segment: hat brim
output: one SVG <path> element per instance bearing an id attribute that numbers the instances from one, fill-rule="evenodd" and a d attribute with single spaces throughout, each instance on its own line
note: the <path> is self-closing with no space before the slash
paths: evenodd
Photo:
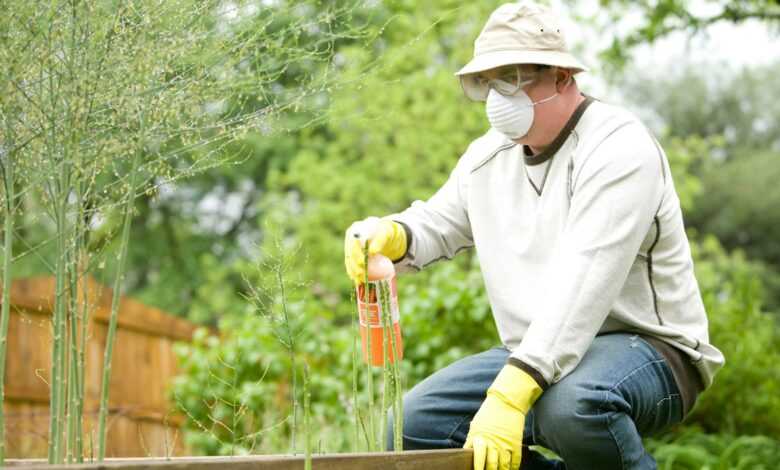
<path id="1" fill-rule="evenodd" d="M 457 76 L 475 73 L 506 65 L 517 64 L 539 64 L 562 67 L 571 69 L 576 73 L 589 70 L 579 60 L 569 53 L 557 51 L 504 50 L 485 53 L 475 57 L 455 74 Z"/>

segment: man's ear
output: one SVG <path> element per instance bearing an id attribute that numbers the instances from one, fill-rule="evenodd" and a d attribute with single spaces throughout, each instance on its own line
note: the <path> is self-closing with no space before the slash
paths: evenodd
<path id="1" fill-rule="evenodd" d="M 573 74 L 571 69 L 557 67 L 555 71 L 556 79 L 556 89 L 559 93 L 564 91 L 573 81 Z"/>

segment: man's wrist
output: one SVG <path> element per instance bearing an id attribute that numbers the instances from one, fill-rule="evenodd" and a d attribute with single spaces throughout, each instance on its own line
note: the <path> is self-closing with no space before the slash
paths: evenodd
<path id="1" fill-rule="evenodd" d="M 399 258 L 391 260 L 394 264 L 404 259 L 407 255 L 411 247 L 412 241 L 412 234 L 410 229 L 406 223 L 396 220 L 391 220 L 396 223 L 402 227 L 405 238 L 405 249 L 403 254 Z"/>
<path id="2" fill-rule="evenodd" d="M 527 414 L 533 404 L 543 393 L 542 389 L 531 376 L 524 371 L 507 363 L 502 369 L 488 390 L 488 395 L 496 395 L 501 399 L 522 412 Z"/>
<path id="3" fill-rule="evenodd" d="M 549 388 L 549 384 L 538 370 L 519 359 L 515 357 L 509 357 L 506 363 L 514 366 L 525 372 L 533 378 L 542 390 L 546 390 Z"/>

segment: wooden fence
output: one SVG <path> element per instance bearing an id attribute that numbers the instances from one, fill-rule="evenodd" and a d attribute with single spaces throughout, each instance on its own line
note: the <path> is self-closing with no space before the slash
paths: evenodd
<path id="1" fill-rule="evenodd" d="M 183 420 L 167 397 L 167 387 L 176 370 L 173 342 L 191 340 L 195 325 L 129 298 L 123 297 L 120 304 L 118 326 L 112 362 L 106 456 L 115 457 L 184 455 L 186 451 L 180 429 Z M 11 458 L 45 457 L 47 453 L 49 393 L 48 382 L 51 360 L 51 320 L 55 283 L 51 277 L 16 280 L 11 289 L 11 313 L 5 383 L 6 441 L 7 456 Z M 97 420 L 103 359 L 109 320 L 112 290 L 89 279 L 86 284 L 90 315 L 86 350 L 84 444 L 86 457 L 93 453 L 92 444 L 97 445 Z"/>

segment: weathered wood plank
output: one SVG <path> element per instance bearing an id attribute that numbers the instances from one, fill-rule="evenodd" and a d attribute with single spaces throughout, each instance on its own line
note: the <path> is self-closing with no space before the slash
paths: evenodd
<path id="1" fill-rule="evenodd" d="M 181 457 L 166 459 L 151 458 L 147 459 L 109 459 L 101 464 L 49 466 L 40 460 L 11 460 L 6 462 L 9 466 L 25 470 L 79 470 L 116 469 L 138 470 L 142 469 L 167 470 L 220 470 L 224 468 L 231 470 L 299 470 L 304 468 L 304 456 L 274 455 L 269 456 L 219 457 Z M 471 470 L 473 455 L 471 450 L 461 449 L 447 449 L 443 450 L 429 450 L 396 452 L 334 454 L 313 456 L 312 463 L 313 470 L 417 470 Z"/>
<path id="2" fill-rule="evenodd" d="M 185 341 L 189 341 L 198 326 L 183 319 L 169 315 L 159 309 L 145 305 L 130 297 L 121 297 L 120 302 L 120 310 L 121 314 L 118 318 L 118 327 L 147 334 Z M 11 292 L 12 302 L 15 308 L 27 310 L 30 314 L 41 315 L 51 315 L 54 303 L 55 281 L 53 277 L 45 276 L 15 280 L 12 285 Z M 92 318 L 98 322 L 108 324 L 110 317 L 110 309 L 113 290 L 96 282 L 92 278 L 88 278 L 86 284 Z"/>

